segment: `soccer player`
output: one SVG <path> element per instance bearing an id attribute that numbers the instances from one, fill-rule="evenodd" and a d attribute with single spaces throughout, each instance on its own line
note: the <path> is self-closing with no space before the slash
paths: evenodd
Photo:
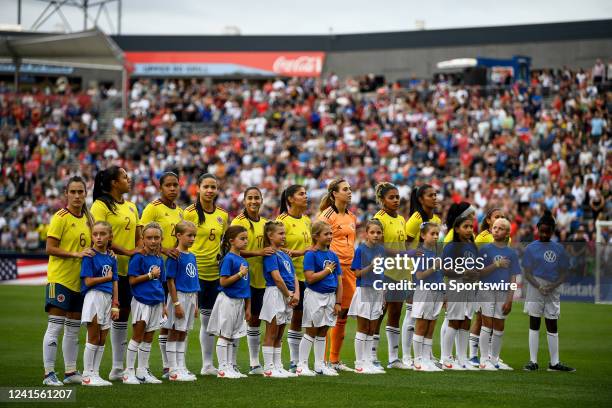
<path id="1" fill-rule="evenodd" d="M 434 212 L 438 204 L 437 199 L 437 192 L 435 188 L 428 184 L 424 184 L 419 187 L 412 188 L 410 196 L 410 216 L 406 223 L 406 234 L 407 248 L 416 249 L 419 245 L 422 223 L 426 222 L 430 222 L 441 225 L 441 220 Z M 402 325 L 402 330 L 401 334 L 403 355 L 402 360 L 406 365 L 411 366 L 410 351 L 412 347 L 412 340 L 415 329 L 415 319 L 412 315 L 412 301 L 410 298 L 406 304 L 406 313 Z"/>
<path id="2" fill-rule="evenodd" d="M 312 244 L 311 231 L 311 222 L 309 218 L 305 213 L 308 205 L 307 194 L 305 188 L 300 185 L 291 185 L 281 193 L 280 214 L 276 219 L 284 224 L 286 235 L 285 247 L 283 249 L 292 259 L 295 270 L 295 274 L 299 282 L 299 287 L 295 290 L 299 290 L 299 302 L 294 308 L 291 322 L 287 336 L 287 340 L 290 351 L 290 371 L 295 372 L 299 358 L 299 348 L 302 336 L 301 328 L 302 322 L 303 298 L 305 288 L 303 266 L 304 255 L 306 251 Z"/>
<path id="3" fill-rule="evenodd" d="M 335 179 L 328 186 L 328 192 L 323 198 L 319 207 L 320 213 L 318 219 L 330 225 L 333 233 L 330 249 L 339 257 L 342 280 L 342 287 L 341 310 L 337 317 L 336 324 L 328 334 L 330 352 L 328 361 L 335 370 L 346 371 L 354 371 L 340 361 L 340 354 L 345 335 L 345 329 L 348 311 L 356 288 L 356 277 L 351 269 L 351 264 L 353 260 L 357 221 L 355 215 L 347 209 L 351 202 L 351 186 L 345 179 Z"/>
<path id="4" fill-rule="evenodd" d="M 329 250 L 333 236 L 331 228 L 328 224 L 322 221 L 317 221 L 312 225 L 313 248 L 307 251 L 304 257 L 304 271 L 306 283 L 302 324 L 306 333 L 301 340 L 299 356 L 299 362 L 296 373 L 301 376 L 313 376 L 317 374 L 328 376 L 338 376 L 336 370 L 326 366 L 324 361 L 325 349 L 325 341 L 328 329 L 335 325 L 337 317 L 341 310 L 342 288 L 342 271 L 340 267 L 340 261 L 335 253 Z M 313 342 L 315 359 L 314 372 L 308 369 L 308 361 Z"/>
<path id="5" fill-rule="evenodd" d="M 263 269 L 266 285 L 260 319 L 266 322 L 266 330 L 262 349 L 264 360 L 264 377 L 283 378 L 296 377 L 297 375 L 284 369 L 282 363 L 282 341 L 285 325 L 291 321 L 293 310 L 300 301 L 299 285 L 292 260 L 282 249 L 286 244 L 286 236 L 284 224 L 279 221 L 267 221 L 264 230 L 264 247 L 270 246 L 275 250 L 274 254 L 263 257 Z"/>
<path id="6" fill-rule="evenodd" d="M 46 242 L 46 251 L 49 256 L 45 302 L 45 310 L 48 314 L 48 325 L 43 339 L 44 385 L 51 386 L 58 386 L 81 383 L 82 378 L 77 370 L 78 340 L 83 300 L 80 290 L 80 280 L 81 258 L 92 257 L 95 253 L 91 248 L 91 220 L 85 203 L 86 189 L 84 180 L 79 177 L 71 177 L 64 188 L 66 206 L 55 213 L 51 220 Z M 58 379 L 55 370 L 55 363 L 60 334 L 63 328 L 62 350 L 64 358 L 65 374 L 63 383 Z"/>
<path id="7" fill-rule="evenodd" d="M 130 191 L 131 180 L 124 169 L 116 166 L 112 166 L 107 169 L 98 172 L 95 177 L 93 195 L 94 202 L 91 207 L 91 215 L 95 221 L 107 221 L 113 228 L 113 239 L 111 249 L 117 257 L 119 279 L 118 283 L 119 293 L 119 318 L 112 322 L 111 329 L 112 363 L 112 369 L 109 375 L 111 381 L 123 379 L 123 363 L 126 352 L 128 330 L 127 323 L 129 316 L 132 297 L 128 276 L 128 264 L 131 257 L 142 250 L 141 232 L 142 228 L 139 224 L 139 214 L 135 204 L 125 199 L 124 195 Z"/>
<path id="8" fill-rule="evenodd" d="M 233 379 L 247 377 L 240 372 L 236 362 L 237 347 L 233 347 L 238 339 L 246 335 L 247 326 L 246 321 L 250 319 L 250 291 L 248 267 L 247 261 L 240 255 L 240 251 L 246 249 L 248 237 L 246 228 L 239 226 L 230 226 L 224 234 L 221 250 L 222 259 L 220 269 L 220 292 L 213 307 L 207 330 L 218 337 L 216 349 L 219 365 L 217 377 Z"/>
<path id="9" fill-rule="evenodd" d="M 141 383 L 150 384 L 159 384 L 163 382 L 153 376 L 149 368 L 149 359 L 154 332 L 159 328 L 164 306 L 165 296 L 162 283 L 165 279 L 165 270 L 163 258 L 159 255 L 163 233 L 158 223 L 150 223 L 143 227 L 143 233 L 144 253 L 136 253 L 130 260 L 128 270 L 129 281 L 133 297 L 131 306 L 133 334 L 127 348 L 126 363 L 126 368 L 123 378 L 123 384 L 136 385 Z M 138 369 L 135 370 L 136 357 L 138 360 Z"/>
<path id="10" fill-rule="evenodd" d="M 266 284 L 263 275 L 263 256 L 272 255 L 275 251 L 270 247 L 264 247 L 263 242 L 265 224 L 268 220 L 260 216 L 260 210 L 263 200 L 262 194 L 259 188 L 251 186 L 244 191 L 243 198 L 244 210 L 231 222 L 231 226 L 238 225 L 245 227 L 248 235 L 247 247 L 240 251 L 240 255 L 247 260 L 249 268 L 249 274 L 251 297 L 251 318 L 248 322 L 247 333 L 247 339 L 250 361 L 250 375 L 263 375 L 263 369 L 260 364 L 259 356 L 260 346 L 260 323 L 259 314 L 261 310 Z"/>
<path id="11" fill-rule="evenodd" d="M 112 320 L 117 319 L 119 315 L 117 261 L 109 252 L 112 239 L 112 226 L 105 221 L 98 221 L 93 225 L 92 232 L 93 249 L 95 253 L 93 257 L 84 257 L 81 266 L 81 292 L 84 296 L 82 322 L 87 323 L 87 341 L 83 357 L 84 367 L 82 386 L 112 386 L 111 382 L 102 379 L 99 374 L 99 370 L 105 347 L 105 342 Z"/>
<path id="12" fill-rule="evenodd" d="M 390 183 L 381 183 L 376 186 L 375 192 L 376 198 L 382 209 L 375 214 L 374 218 L 379 220 L 383 226 L 383 237 L 386 253 L 398 253 L 405 250 L 406 240 L 405 221 L 404 217 L 398 214 L 400 199 L 399 192 L 396 186 Z M 411 367 L 403 363 L 399 358 L 399 351 L 400 331 L 399 326 L 402 306 L 408 295 L 407 291 L 397 290 L 391 291 L 385 290 L 386 311 L 388 315 L 386 330 L 388 345 L 388 368 L 410 369 Z M 408 278 L 408 271 L 402 271 L 394 268 L 385 272 L 385 283 L 397 283 L 401 280 Z M 383 317 L 381 316 L 379 326 L 374 337 L 372 353 L 376 354 L 379 339 L 380 325 Z"/>
<path id="13" fill-rule="evenodd" d="M 199 190 L 196 202 L 185 209 L 184 218 L 196 225 L 197 232 L 192 251 L 196 257 L 200 288 L 198 303 L 201 317 L 200 338 L 202 361 L 201 375 L 217 375 L 217 371 L 213 364 L 214 336 L 207 331 L 210 315 L 219 291 L 219 272 L 218 259 L 222 237 L 229 224 L 228 213 L 215 204 L 218 196 L 219 185 L 215 176 L 209 173 L 204 173 L 198 177 L 197 181 Z"/>
<path id="14" fill-rule="evenodd" d="M 545 320 L 550 358 L 548 371 L 572 372 L 576 369 L 565 365 L 559 361 L 558 319 L 560 314 L 560 287 L 564 280 L 569 262 L 566 250 L 558 243 L 550 241 L 556 227 L 556 222 L 548 209 L 537 223 L 539 239 L 527 246 L 523 258 L 523 268 L 527 285 L 527 294 L 524 306 L 524 310 L 530 317 L 529 344 L 530 360 L 523 368 L 527 371 L 535 371 L 539 369 L 537 361 L 539 342 L 539 332 L 542 315 Z"/>
<path id="15" fill-rule="evenodd" d="M 161 253 L 164 260 L 168 257 L 176 259 L 179 255 L 179 250 L 176 246 L 175 226 L 183 220 L 183 211 L 175 202 L 178 197 L 180 190 L 178 176 L 172 172 L 166 172 L 160 177 L 159 182 L 160 198 L 153 201 L 144 208 L 140 221 L 140 225 L 143 226 L 151 222 L 155 222 L 159 223 L 164 233 L 161 246 Z M 166 354 L 166 350 L 168 335 L 168 331 L 162 323 L 158 340 L 163 364 L 163 378 L 168 378 L 169 367 Z"/>
<path id="16" fill-rule="evenodd" d="M 187 332 L 192 329 L 194 320 L 198 314 L 198 294 L 200 290 L 197 267 L 197 261 L 195 255 L 188 251 L 193 244 L 196 236 L 196 228 L 194 224 L 188 221 L 180 221 L 174 227 L 179 254 L 177 258 L 168 257 L 166 263 L 167 285 L 168 289 L 166 330 L 168 330 L 168 338 L 166 349 L 169 371 L 168 377 L 170 381 L 193 381 L 197 378 L 188 371 L 185 362 Z"/>
<path id="17" fill-rule="evenodd" d="M 484 370 L 511 369 L 511 367 L 499 365 L 499 357 L 501 349 L 505 318 L 511 312 L 514 290 L 496 289 L 498 290 L 479 290 L 478 295 L 482 317 L 482 326 L 480 332 L 480 346 L 481 356 L 479 367 Z M 494 243 L 483 245 L 480 250 L 480 255 L 484 260 L 485 267 L 480 273 L 481 281 L 487 283 L 516 283 L 516 276 L 521 272 L 517 252 L 508 246 L 508 241 L 510 230 L 510 222 L 504 218 L 498 218 L 493 224 L 491 230 Z"/>

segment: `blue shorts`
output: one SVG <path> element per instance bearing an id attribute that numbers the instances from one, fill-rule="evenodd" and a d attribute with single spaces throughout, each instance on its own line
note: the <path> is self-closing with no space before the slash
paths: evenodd
<path id="1" fill-rule="evenodd" d="M 205 310 L 212 310 L 219 292 L 219 279 L 210 281 L 199 279 L 200 289 L 198 293 L 198 308 Z"/>
<path id="2" fill-rule="evenodd" d="M 56 307 L 67 312 L 75 312 L 82 313 L 83 302 L 84 298 L 80 292 L 73 291 L 58 283 L 49 283 L 46 285 L 45 296 L 45 311 L 48 312 L 50 307 Z"/>
<path id="3" fill-rule="evenodd" d="M 263 303 L 263 299 L 265 291 L 265 288 L 261 289 L 259 288 L 255 288 L 251 286 L 250 288 L 251 294 L 251 312 L 252 316 L 259 316 Z"/>

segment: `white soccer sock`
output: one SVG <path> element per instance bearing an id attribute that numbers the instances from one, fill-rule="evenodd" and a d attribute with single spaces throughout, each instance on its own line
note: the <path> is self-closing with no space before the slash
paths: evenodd
<path id="1" fill-rule="evenodd" d="M 145 370 L 149 368 L 149 360 L 151 348 L 151 343 L 149 343 L 142 341 L 144 342 L 141 342 L 138 348 L 138 368 L 141 369 L 145 369 Z"/>
<path id="2" fill-rule="evenodd" d="M 274 365 L 278 367 L 283 367 L 282 360 L 282 346 L 280 347 L 275 347 L 274 350 L 274 357 L 273 362 L 274 360 Z"/>
<path id="3" fill-rule="evenodd" d="M 83 359 L 84 371 L 86 373 L 91 373 L 95 371 L 95 358 L 97 351 L 98 346 L 90 343 L 86 343 L 84 351 Z"/>
<path id="4" fill-rule="evenodd" d="M 413 337 L 412 341 L 412 345 L 414 349 L 414 357 L 416 362 L 420 363 L 423 359 L 424 340 L 424 336 L 415 334 Z"/>
<path id="5" fill-rule="evenodd" d="M 443 354 L 441 354 L 441 358 L 444 360 L 450 359 L 452 354 L 452 346 L 454 342 L 457 330 L 449 326 L 445 329 L 444 336 L 442 340 L 443 345 L 442 350 Z"/>
<path id="6" fill-rule="evenodd" d="M 459 329 L 456 337 L 457 345 L 457 355 L 458 359 L 462 362 L 467 360 L 467 350 L 469 334 L 469 330 Z"/>
<path id="7" fill-rule="evenodd" d="M 309 356 L 313 345 L 314 339 L 310 336 L 308 334 L 304 334 L 301 340 L 299 350 L 299 363 L 308 366 Z"/>
<path id="8" fill-rule="evenodd" d="M 422 361 L 431 361 L 431 357 L 433 340 L 429 338 L 424 338 L 423 343 Z M 413 341 L 414 343 L 414 339 L 413 337 Z"/>
<path id="9" fill-rule="evenodd" d="M 264 368 L 267 370 L 271 370 L 274 366 L 274 347 L 268 346 L 263 346 L 262 349 L 263 358 L 264 362 Z"/>
<path id="10" fill-rule="evenodd" d="M 235 338 L 237 339 L 233 339 L 231 343 L 231 347 L 229 348 L 230 352 L 229 360 L 232 367 L 237 366 L 237 356 L 239 348 L 240 340 L 239 338 Z"/>
<path id="11" fill-rule="evenodd" d="M 177 341 L 176 344 L 176 351 L 177 367 L 182 369 L 186 369 L 185 357 L 187 344 L 187 336 L 185 340 L 186 341 Z"/>
<path id="12" fill-rule="evenodd" d="M 478 355 L 479 343 L 479 336 L 472 333 L 470 333 L 469 336 L 469 358 L 471 359 L 477 356 Z"/>
<path id="13" fill-rule="evenodd" d="M 127 369 L 129 369 L 133 370 L 135 367 L 136 359 L 138 355 L 138 351 L 140 343 L 137 342 L 131 339 L 129 342 L 127 347 L 126 364 Z"/>
<path id="14" fill-rule="evenodd" d="M 94 373 L 99 376 L 99 372 L 104 352 L 105 346 L 97 346 L 97 348 L 94 361 Z"/>
<path id="15" fill-rule="evenodd" d="M 448 328 L 449 320 L 445 317 L 443 322 L 440 328 L 440 358 L 443 360 L 451 356 L 452 354 L 452 342 L 451 344 L 451 348 L 450 352 L 447 348 L 447 345 L 445 341 L 446 331 Z"/>
<path id="16" fill-rule="evenodd" d="M 207 332 L 207 327 L 210 319 L 211 309 L 200 309 L 201 319 L 200 336 L 201 353 L 202 355 L 203 367 L 208 367 L 213 366 L 213 351 L 215 347 L 215 336 Z"/>
<path id="17" fill-rule="evenodd" d="M 177 359 L 177 342 L 173 341 L 168 341 L 165 348 L 166 356 L 167 354 L 166 367 L 169 368 L 172 372 L 172 370 L 176 370 L 178 368 Z"/>
<path id="18" fill-rule="evenodd" d="M 64 322 L 64 333 L 62 343 L 62 348 L 65 366 L 65 372 L 70 373 L 77 370 L 77 364 L 78 348 L 79 334 L 81 322 L 80 320 L 70 319 L 66 318 Z"/>
<path id="19" fill-rule="evenodd" d="M 111 328 L 110 332 L 111 336 L 112 358 L 112 365 L 113 369 L 117 368 L 122 370 L 123 366 L 124 358 L 126 354 L 127 339 L 128 333 L 128 322 L 113 322 Z"/>
<path id="20" fill-rule="evenodd" d="M 559 363 L 559 344 L 558 333 L 553 333 L 547 332 L 547 336 L 550 358 L 550 364 L 554 366 Z"/>
<path id="21" fill-rule="evenodd" d="M 325 347 L 326 337 L 321 337 L 317 336 L 316 338 L 315 336 L 314 348 L 315 364 L 315 368 L 320 367 L 321 367 L 325 364 L 324 360 L 325 354 Z"/>
<path id="22" fill-rule="evenodd" d="M 491 347 L 491 360 L 494 365 L 498 363 L 502 345 L 502 338 L 503 340 L 504 331 L 493 330 L 493 333 Z"/>
<path id="23" fill-rule="evenodd" d="M 380 339 L 380 335 L 378 334 L 374 334 L 371 338 L 370 343 L 371 341 L 371 348 L 370 346 L 371 356 L 371 361 L 376 361 L 378 360 L 377 353 L 379 345 Z"/>
<path id="24" fill-rule="evenodd" d="M 247 340 L 249 353 L 250 363 L 250 367 L 256 367 L 260 365 L 259 357 L 260 339 L 260 327 L 250 326 L 247 329 Z"/>
<path id="25" fill-rule="evenodd" d="M 231 346 L 230 342 L 223 338 L 219 337 L 217 340 L 216 350 L 217 358 L 219 366 L 219 370 L 229 366 L 229 350 Z"/>
<path id="26" fill-rule="evenodd" d="M 481 363 L 483 363 L 489 358 L 490 352 L 490 342 L 492 333 L 492 329 L 482 325 L 479 340 L 479 344 L 481 360 Z"/>
<path id="27" fill-rule="evenodd" d="M 287 338 L 287 342 L 289 346 L 290 354 L 290 360 L 292 364 L 297 364 L 299 357 L 299 350 L 302 337 L 302 332 L 292 330 L 288 330 Z"/>
<path id="28" fill-rule="evenodd" d="M 162 364 L 164 369 L 171 367 L 171 365 L 169 365 L 168 359 L 166 354 L 167 352 L 167 341 L 168 335 L 165 335 L 159 334 L 158 338 L 158 342 L 162 359 Z"/>
<path id="29" fill-rule="evenodd" d="M 399 347 L 400 329 L 390 326 L 386 326 L 385 331 L 386 331 L 388 346 L 388 352 L 389 364 L 399 359 Z"/>
<path id="30" fill-rule="evenodd" d="M 411 354 L 412 342 L 414 333 L 415 323 L 416 319 L 412 317 L 412 304 L 406 304 L 406 313 L 403 320 L 401 332 L 402 352 L 402 357 L 404 360 L 408 360 L 411 358 Z"/>
<path id="31" fill-rule="evenodd" d="M 367 355 L 366 353 L 367 345 L 367 340 L 368 336 L 364 333 L 358 331 L 355 336 L 354 344 L 356 361 L 361 363 L 362 362 L 369 360 L 363 357 Z"/>
<path id="32" fill-rule="evenodd" d="M 373 350 L 373 336 L 366 336 L 365 345 L 364 343 L 363 361 L 370 362 L 376 360 L 376 354 Z"/>
<path id="33" fill-rule="evenodd" d="M 47 328 L 44 335 L 43 342 L 43 359 L 45 374 L 55 371 L 55 365 L 59 336 L 64 326 L 65 317 L 49 315 Z"/>
<path id="34" fill-rule="evenodd" d="M 539 330 L 534 330 L 530 329 L 529 332 L 529 343 L 530 361 L 534 363 L 537 363 L 539 344 Z"/>

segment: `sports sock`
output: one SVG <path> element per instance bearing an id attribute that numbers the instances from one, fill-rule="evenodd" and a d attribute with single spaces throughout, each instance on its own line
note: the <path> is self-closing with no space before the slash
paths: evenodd
<path id="1" fill-rule="evenodd" d="M 470 332 L 469 337 L 469 358 L 471 359 L 478 356 L 479 342 L 479 336 L 474 334 Z"/>
<path id="2" fill-rule="evenodd" d="M 277 367 L 281 368 L 283 367 L 282 360 L 282 346 L 280 347 L 275 347 L 274 350 L 274 365 Z"/>
<path id="3" fill-rule="evenodd" d="M 94 364 L 95 366 L 95 354 L 96 356 L 98 346 L 90 343 L 86 343 L 83 357 L 84 373 L 91 373 L 95 371 Z"/>
<path id="4" fill-rule="evenodd" d="M 145 370 L 149 368 L 149 360 L 151 348 L 151 343 L 149 343 L 142 341 L 144 342 L 141 342 L 138 348 L 138 368 L 141 369 L 145 369 Z"/>
<path id="5" fill-rule="evenodd" d="M 126 361 L 126 365 L 127 369 L 129 369 L 133 370 L 135 367 L 136 359 L 138 355 L 138 352 L 140 343 L 137 342 L 131 339 L 128 344 L 127 348 Z"/>
<path id="6" fill-rule="evenodd" d="M 444 345 L 442 349 L 444 353 L 440 356 L 444 360 L 448 360 L 451 356 L 452 346 L 456 336 L 457 330 L 449 326 L 445 330 L 443 341 Z"/>
<path id="7" fill-rule="evenodd" d="M 539 342 L 539 330 L 534 330 L 530 329 L 529 332 L 529 345 L 530 361 L 536 363 L 537 363 L 538 356 Z"/>
<path id="8" fill-rule="evenodd" d="M 55 365 L 59 336 L 64 326 L 65 316 L 57 316 L 49 315 L 47 328 L 44 335 L 43 342 L 43 359 L 45 371 L 45 374 L 55 371 Z"/>
<path id="9" fill-rule="evenodd" d="M 325 347 L 325 337 L 321 337 L 317 336 L 314 343 L 315 369 L 324 365 Z"/>
<path id="10" fill-rule="evenodd" d="M 367 335 L 361 332 L 357 332 L 355 336 L 354 344 L 355 350 L 355 358 L 357 362 L 362 362 L 366 360 L 364 357 L 366 354 Z"/>
<path id="11" fill-rule="evenodd" d="M 182 369 L 186 369 L 185 358 L 187 344 L 186 337 L 185 341 L 177 341 L 176 344 L 176 351 L 177 367 Z"/>
<path id="12" fill-rule="evenodd" d="M 94 373 L 99 376 L 99 371 L 105 348 L 105 346 L 97 346 L 97 348 L 94 361 Z"/>
<path id="13" fill-rule="evenodd" d="M 416 319 L 412 317 L 412 304 L 406 304 L 406 313 L 402 325 L 401 331 L 402 353 L 402 358 L 407 361 L 411 358 L 411 350 L 415 324 Z"/>
<path id="14" fill-rule="evenodd" d="M 415 334 L 413 337 L 412 341 L 412 345 L 414 349 L 414 354 L 415 362 L 419 363 L 423 360 L 424 336 Z"/>
<path id="15" fill-rule="evenodd" d="M 112 324 L 110 332 L 111 336 L 112 358 L 112 365 L 113 369 L 123 369 L 124 356 L 126 355 L 126 351 L 128 331 L 128 322 L 112 322 Z"/>
<path id="16" fill-rule="evenodd" d="M 167 367 L 172 371 L 172 370 L 176 370 L 178 368 L 177 359 L 177 342 L 173 341 L 168 341 L 165 348 L 167 357 L 166 366 Z"/>
<path id="17" fill-rule="evenodd" d="M 340 354 L 344 339 L 345 335 L 345 329 L 347 321 L 346 317 L 344 319 L 338 318 L 335 326 L 331 329 L 330 344 L 330 349 L 329 362 L 335 363 L 339 361 Z"/>
<path id="18" fill-rule="evenodd" d="M 77 370 L 77 362 L 78 350 L 79 334 L 81 322 L 80 320 L 70 319 L 66 318 L 64 322 L 64 333 L 62 343 L 62 348 L 65 366 L 65 372 L 70 373 Z"/>
<path id="19" fill-rule="evenodd" d="M 467 358 L 467 350 L 469 334 L 469 330 L 459 329 L 456 337 L 457 345 L 457 356 L 460 362 L 464 362 Z"/>
<path id="20" fill-rule="evenodd" d="M 227 340 L 223 338 L 219 337 L 217 340 L 216 351 L 219 368 L 221 370 L 229 366 L 229 360 L 228 362 L 229 354 L 229 350 L 232 344 Z"/>
<path id="21" fill-rule="evenodd" d="M 168 359 L 166 354 L 167 350 L 167 341 L 168 335 L 159 334 L 158 338 L 158 342 L 162 359 L 162 365 L 164 369 L 171 367 L 169 364 Z"/>
<path id="22" fill-rule="evenodd" d="M 480 353 L 481 359 L 481 363 L 484 363 L 490 354 L 490 341 L 492 333 L 492 329 L 485 326 L 482 326 L 481 328 L 479 340 Z"/>
<path id="23" fill-rule="evenodd" d="M 377 361 L 378 359 L 378 355 L 377 355 L 380 339 L 380 335 L 378 334 L 374 334 L 371 339 L 371 357 L 372 361 Z"/>
<path id="24" fill-rule="evenodd" d="M 445 317 L 443 322 L 440 328 L 440 357 L 441 359 L 445 359 L 451 356 L 452 354 L 452 342 L 450 351 L 447 349 L 447 345 L 445 341 L 444 341 L 446 333 L 446 331 L 448 328 L 449 320 Z"/>
<path id="25" fill-rule="evenodd" d="M 262 347 L 262 351 L 264 362 L 264 367 L 267 371 L 268 370 L 272 369 L 274 366 L 274 347 L 270 346 L 264 346 Z"/>
<path id="26" fill-rule="evenodd" d="M 304 334 L 301 341 L 299 349 L 299 363 L 302 364 L 308 365 L 309 356 L 313 345 L 314 339 L 310 336 L 308 334 Z"/>
<path id="27" fill-rule="evenodd" d="M 241 339 L 237 338 L 232 340 L 229 349 L 229 362 L 232 367 L 238 366 L 237 365 L 237 356 L 239 348 L 240 340 Z"/>
<path id="28" fill-rule="evenodd" d="M 367 336 L 365 342 L 364 348 L 363 361 L 367 361 L 370 362 L 376 360 L 376 354 L 373 350 L 373 336 Z"/>
<path id="29" fill-rule="evenodd" d="M 491 345 L 491 360 L 493 364 L 497 364 L 499 360 L 499 356 L 501 350 L 504 331 L 493 330 L 493 333 Z"/>
<path id="30" fill-rule="evenodd" d="M 553 333 L 547 332 L 547 336 L 550 358 L 550 364 L 554 366 L 559 363 L 559 344 L 558 333 Z"/>
<path id="31" fill-rule="evenodd" d="M 200 333 L 199 333 L 203 366 L 204 367 L 208 367 L 213 366 L 213 350 L 215 347 L 214 343 L 215 337 L 214 335 L 207 332 L 207 327 L 210 319 L 211 309 L 200 309 L 201 319 Z"/>
<path id="32" fill-rule="evenodd" d="M 289 346 L 290 356 L 290 360 L 292 364 L 297 364 L 299 357 L 299 349 L 302 336 L 302 332 L 292 330 L 288 330 L 287 337 L 287 342 Z"/>
<path id="33" fill-rule="evenodd" d="M 433 340 L 429 338 L 424 338 L 423 343 L 422 361 L 431 361 L 431 356 Z M 413 341 L 414 343 L 414 339 L 413 337 Z"/>
<path id="34" fill-rule="evenodd" d="M 247 340 L 249 353 L 250 365 L 251 367 L 255 367 L 260 365 L 259 359 L 260 337 L 260 327 L 249 326 L 247 329 Z"/>
<path id="35" fill-rule="evenodd" d="M 399 359 L 399 345 L 400 329 L 390 326 L 386 326 L 385 331 L 386 331 L 388 346 L 388 354 L 389 364 Z"/>

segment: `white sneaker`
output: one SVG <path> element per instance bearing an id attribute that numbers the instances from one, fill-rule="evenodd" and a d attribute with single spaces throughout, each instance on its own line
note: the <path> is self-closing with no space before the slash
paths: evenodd
<path id="1" fill-rule="evenodd" d="M 238 378 L 247 378 L 248 376 L 242 373 L 237 365 L 233 365 L 235 366 L 231 367 L 232 371 L 240 377 Z"/>
<path id="2" fill-rule="evenodd" d="M 358 374 L 375 374 L 375 373 L 367 363 L 367 362 L 360 361 L 356 361 L 354 365 L 355 367 L 354 372 Z"/>
<path id="3" fill-rule="evenodd" d="M 413 359 L 411 358 L 402 358 L 402 363 L 409 367 L 411 370 L 413 366 Z"/>
<path id="4" fill-rule="evenodd" d="M 319 375 L 328 376 L 338 376 L 339 374 L 334 370 L 329 367 L 322 365 L 322 366 L 317 369 L 316 367 L 315 369 L 315 373 Z"/>
<path id="5" fill-rule="evenodd" d="M 445 359 L 443 362 L 443 369 L 446 370 L 465 371 L 465 368 L 464 368 L 457 362 L 453 359 Z"/>
<path id="6" fill-rule="evenodd" d="M 216 376 L 217 374 L 217 370 L 213 365 L 209 366 L 202 367 L 200 374 L 202 376 Z"/>
<path id="7" fill-rule="evenodd" d="M 102 386 L 110 386 L 113 384 L 112 383 L 104 380 L 93 372 L 89 373 L 83 373 L 82 378 L 82 383 L 80 383 L 84 386 L 91 386 L 95 387 Z"/>
<path id="8" fill-rule="evenodd" d="M 78 370 L 71 373 L 67 374 L 66 373 L 64 378 L 63 383 L 67 385 L 74 384 L 81 384 L 82 380 L 82 376 L 80 372 Z"/>
<path id="9" fill-rule="evenodd" d="M 288 378 L 284 373 L 276 369 L 276 367 L 269 367 L 265 369 L 264 368 L 263 375 L 264 377 L 269 378 Z"/>
<path id="10" fill-rule="evenodd" d="M 479 365 L 479 369 L 485 371 L 497 371 L 497 369 L 493 363 L 489 360 L 484 360 L 486 361 L 481 361 Z"/>
<path id="11" fill-rule="evenodd" d="M 118 381 L 123 380 L 124 372 L 123 368 L 113 368 L 109 374 L 109 377 L 108 377 L 110 381 Z"/>
<path id="12" fill-rule="evenodd" d="M 387 367 L 389 369 L 395 368 L 399 369 L 408 370 L 412 368 L 412 367 L 405 364 L 401 360 L 397 359 L 388 364 Z"/>
<path id="13" fill-rule="evenodd" d="M 233 370 L 231 366 L 220 366 L 218 370 L 217 371 L 217 378 L 237 379 L 241 377 Z"/>
<path id="14" fill-rule="evenodd" d="M 375 364 L 374 363 L 373 361 L 367 361 L 366 364 L 368 368 L 368 370 L 372 372 L 372 374 L 385 374 L 386 372 L 383 367 Z"/>
<path id="15" fill-rule="evenodd" d="M 247 374 L 252 375 L 263 375 L 264 370 L 263 369 L 261 366 L 257 366 L 255 367 L 251 367 L 249 373 Z"/>
<path id="16" fill-rule="evenodd" d="M 137 371 L 136 376 L 142 383 L 147 384 L 162 384 L 162 381 L 158 379 L 151 373 L 150 369 L 140 369 L 140 367 Z"/>
<path id="17" fill-rule="evenodd" d="M 197 376 L 189 371 L 187 368 L 183 367 L 182 366 L 179 370 L 187 377 L 193 379 L 190 381 L 194 381 L 197 380 Z"/>
<path id="18" fill-rule="evenodd" d="M 57 387 L 62 387 L 64 384 L 57 377 L 55 373 L 56 372 L 50 372 L 45 376 L 43 381 L 43 385 Z"/>
<path id="19" fill-rule="evenodd" d="M 511 371 L 515 370 L 510 366 L 505 363 L 500 359 L 496 365 L 495 366 L 498 370 Z"/>
<path id="20" fill-rule="evenodd" d="M 422 361 L 416 360 L 415 359 L 412 366 L 413 370 L 413 371 L 417 371 L 421 372 L 428 371 L 427 369 L 427 365 Z"/>
<path id="21" fill-rule="evenodd" d="M 287 370 L 281 365 L 277 365 L 279 366 L 275 366 L 275 369 L 282 374 L 287 378 L 293 378 L 298 376 L 298 375 Z"/>
<path id="22" fill-rule="evenodd" d="M 312 377 L 317 375 L 314 372 L 310 370 L 306 364 L 298 364 L 297 368 L 296 369 L 296 374 L 301 377 Z"/>
<path id="23" fill-rule="evenodd" d="M 102 382 L 103 385 L 101 386 L 112 386 L 113 384 L 113 383 L 102 378 L 99 374 L 99 372 L 95 372 L 94 374 L 97 380 L 101 382 Z"/>
<path id="24" fill-rule="evenodd" d="M 430 372 L 442 372 L 443 370 L 435 364 L 435 362 L 431 360 L 427 360 L 422 362 L 423 365 L 427 366 L 427 370 Z"/>
<path id="25" fill-rule="evenodd" d="M 123 384 L 132 385 L 138 385 L 141 383 L 137 377 L 136 376 L 135 370 L 131 369 L 125 369 L 124 373 L 122 378 Z"/>
<path id="26" fill-rule="evenodd" d="M 342 362 L 343 361 L 339 361 L 336 363 L 331 363 L 330 365 L 336 372 L 340 371 L 349 372 L 354 372 L 354 370 L 349 367 Z"/>
<path id="27" fill-rule="evenodd" d="M 465 360 L 460 360 L 459 363 L 464 369 L 466 371 L 478 371 L 479 369 L 480 368 L 473 366 L 467 359 Z"/>
<path id="28" fill-rule="evenodd" d="M 187 372 L 180 369 L 176 370 L 171 370 L 168 376 L 168 380 L 172 382 L 185 382 L 194 381 L 196 380 L 195 376 L 190 376 Z"/>

